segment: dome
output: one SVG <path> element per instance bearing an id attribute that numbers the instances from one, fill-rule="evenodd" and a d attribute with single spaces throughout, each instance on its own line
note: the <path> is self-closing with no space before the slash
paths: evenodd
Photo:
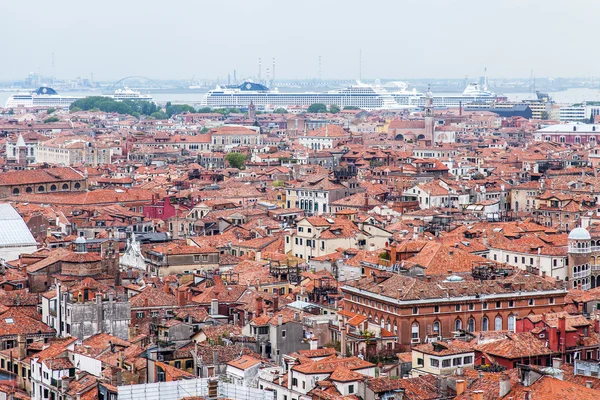
<path id="1" fill-rule="evenodd" d="M 75 244 L 85 244 L 87 243 L 86 239 L 82 236 L 80 236 L 75 240 Z"/>
<path id="2" fill-rule="evenodd" d="M 570 240 L 590 240 L 591 238 L 590 234 L 586 229 L 579 227 L 574 229 L 569 233 L 568 238 Z"/>

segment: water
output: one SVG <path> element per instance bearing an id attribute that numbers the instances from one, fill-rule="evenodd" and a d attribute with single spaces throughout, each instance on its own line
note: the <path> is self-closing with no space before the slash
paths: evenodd
<path id="1" fill-rule="evenodd" d="M 578 88 L 570 89 L 549 93 L 551 97 L 556 103 L 563 104 L 567 104 L 580 103 L 586 101 L 600 101 L 600 90 L 596 89 Z M 169 101 L 180 104 L 187 104 L 197 108 L 200 107 L 200 103 L 205 93 L 199 91 L 194 92 L 175 92 L 171 93 L 167 92 L 151 93 L 152 97 L 160 104 L 164 104 Z M 535 99 L 535 95 L 531 93 L 508 93 L 506 95 L 510 101 L 520 101 L 528 99 Z M 101 94 L 98 92 L 77 92 L 63 92 L 64 95 L 83 97 Z M 0 92 L 0 108 L 4 105 L 9 97 L 15 92 Z M 442 93 L 447 95 L 449 94 L 456 95 L 460 93 Z"/>

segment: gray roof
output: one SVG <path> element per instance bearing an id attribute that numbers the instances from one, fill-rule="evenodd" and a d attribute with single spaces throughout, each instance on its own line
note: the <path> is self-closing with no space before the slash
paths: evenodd
<path id="1" fill-rule="evenodd" d="M 23 219 L 11 205 L 7 203 L 2 203 L 0 206 L 0 247 L 6 247 L 29 246 L 37 244 L 35 239 L 29 230 Z"/>
<path id="2" fill-rule="evenodd" d="M 588 124 L 572 123 L 570 124 L 562 124 L 552 125 L 539 130 L 536 132 L 543 133 L 560 133 L 571 134 L 575 135 L 583 133 L 600 134 L 600 124 Z"/>

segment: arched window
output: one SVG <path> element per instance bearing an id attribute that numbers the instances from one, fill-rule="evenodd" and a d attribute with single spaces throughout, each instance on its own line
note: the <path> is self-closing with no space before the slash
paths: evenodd
<path id="1" fill-rule="evenodd" d="M 26 193 L 32 193 L 33 191 L 34 190 L 30 187 L 27 187 L 26 189 Z"/>
<path id="2" fill-rule="evenodd" d="M 79 189 L 81 187 L 80 182 L 79 184 L 78 182 L 74 184 L 74 188 L 77 189 Z"/>
<path id="3" fill-rule="evenodd" d="M 475 320 L 473 318 L 469 318 L 468 323 L 468 332 L 474 332 L 475 330 Z"/>
<path id="4" fill-rule="evenodd" d="M 62 190 L 68 190 L 69 188 L 68 183 L 67 185 L 66 183 L 62 185 Z"/>
<path id="5" fill-rule="evenodd" d="M 57 190 L 57 186 L 53 184 L 52 186 L 51 184 L 50 190 L 53 192 Z"/>
<path id="6" fill-rule="evenodd" d="M 415 341 L 419 340 L 420 336 L 419 335 L 419 324 L 416 322 L 415 321 L 412 325 L 411 330 L 411 339 Z"/>
<path id="7" fill-rule="evenodd" d="M 389 332 L 393 331 L 391 329 L 391 323 L 388 317 L 386 324 L 386 330 L 391 331 Z"/>
<path id="8" fill-rule="evenodd" d="M 439 336 L 441 333 L 441 328 L 440 323 L 439 321 L 435 321 L 433 324 L 433 331 L 435 335 Z"/>
<path id="9" fill-rule="evenodd" d="M 495 330 L 502 330 L 502 317 L 500 316 L 496 316 L 495 321 Z"/>
<path id="10" fill-rule="evenodd" d="M 19 189 L 18 188 L 14 188 L 12 192 L 13 195 L 19 195 L 20 193 Z"/>
<path id="11" fill-rule="evenodd" d="M 513 331 L 514 331 L 515 327 L 515 316 L 513 315 L 509 315 L 508 320 L 508 330 Z"/>
<path id="12" fill-rule="evenodd" d="M 485 316 L 482 320 L 482 331 L 488 331 L 489 329 L 489 319 L 486 317 Z"/>
<path id="13" fill-rule="evenodd" d="M 456 319 L 454 325 L 455 332 L 456 331 L 458 331 L 462 329 L 462 321 L 460 319 Z"/>
<path id="14" fill-rule="evenodd" d="M 377 323 L 379 323 L 379 320 L 377 316 L 374 317 L 374 322 Z"/>
<path id="15" fill-rule="evenodd" d="M 43 192 L 45 191 L 45 187 L 41 185 L 38 187 L 38 192 Z"/>

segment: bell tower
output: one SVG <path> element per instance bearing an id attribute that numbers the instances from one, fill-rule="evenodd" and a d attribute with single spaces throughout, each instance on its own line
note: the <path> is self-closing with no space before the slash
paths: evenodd
<path id="1" fill-rule="evenodd" d="M 425 123 L 425 141 L 429 144 L 433 143 L 434 137 L 434 118 L 433 95 L 429 86 L 426 93 L 424 113 Z"/>

